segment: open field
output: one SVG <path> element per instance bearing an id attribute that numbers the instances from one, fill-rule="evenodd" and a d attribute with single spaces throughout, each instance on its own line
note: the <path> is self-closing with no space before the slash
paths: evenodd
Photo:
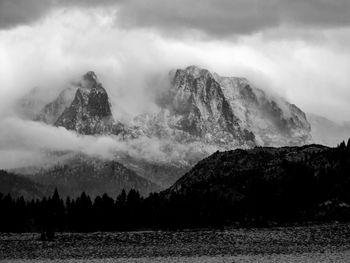
<path id="1" fill-rule="evenodd" d="M 171 232 L 165 231 L 157 231 L 102 233 L 58 233 L 55 241 L 49 242 L 40 241 L 38 233 L 12 234 L 1 234 L 0 243 L 0 259 L 4 262 L 104 262 L 282 262 L 350 262 L 350 224 L 337 224 L 332 224 L 278 228 L 246 229 L 184 231 Z"/>

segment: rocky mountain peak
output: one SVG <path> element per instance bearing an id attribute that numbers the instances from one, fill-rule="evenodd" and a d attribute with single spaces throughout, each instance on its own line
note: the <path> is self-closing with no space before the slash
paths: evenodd
<path id="1" fill-rule="evenodd" d="M 111 110 L 111 106 L 107 92 L 99 81 L 95 73 L 89 70 L 83 77 L 76 92 L 73 100 L 69 107 L 68 106 L 54 124 L 57 126 L 62 126 L 70 130 L 74 130 L 83 134 L 92 134 L 111 133 L 114 125 L 114 121 Z"/>
<path id="2" fill-rule="evenodd" d="M 184 71 L 187 72 L 185 73 L 191 75 L 195 78 L 199 78 L 203 76 L 206 76 L 208 74 L 212 74 L 206 69 L 200 68 L 200 67 L 195 65 L 191 65 L 191 66 L 186 67 Z"/>
<path id="3" fill-rule="evenodd" d="M 95 72 L 91 71 L 88 71 L 83 77 L 84 84 L 88 84 L 86 85 L 85 86 L 90 88 L 96 86 L 100 83 Z"/>
<path id="4" fill-rule="evenodd" d="M 299 145 L 311 142 L 310 126 L 304 113 L 296 106 L 265 92 L 251 84 L 247 79 L 239 77 L 224 77 L 197 66 L 190 66 L 184 69 L 178 69 L 171 72 L 171 86 L 168 93 L 160 99 L 162 111 L 152 118 L 148 117 L 152 131 L 163 136 L 176 137 L 176 140 L 197 141 L 229 149 L 237 147 L 250 147 L 256 145 L 268 146 Z"/>
<path id="5" fill-rule="evenodd" d="M 197 66 L 192 65 L 192 66 L 187 67 L 184 69 L 178 69 L 171 72 L 175 72 L 175 74 L 170 74 L 172 77 L 172 81 L 173 87 L 184 87 L 184 85 L 178 85 L 180 84 L 184 84 L 185 81 L 192 81 L 196 80 L 199 81 L 199 79 L 209 79 L 214 78 L 212 74 L 206 69 L 203 69 Z M 189 88 L 191 87 L 186 87 Z"/>

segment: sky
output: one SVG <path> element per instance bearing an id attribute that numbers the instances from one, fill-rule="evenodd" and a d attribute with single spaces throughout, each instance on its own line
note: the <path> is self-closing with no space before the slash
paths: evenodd
<path id="1" fill-rule="evenodd" d="M 0 0 L 0 121 L 1 129 L 0 152 L 6 148 L 13 135 L 9 129 L 13 123 L 16 101 L 34 88 L 41 88 L 43 99 L 49 99 L 60 89 L 89 70 L 95 71 L 111 96 L 114 115 L 122 118 L 129 114 L 134 115 L 153 109 L 152 96 L 156 89 L 149 84 L 152 76 L 164 74 L 175 68 L 182 68 L 194 64 L 226 76 L 239 76 L 247 78 L 258 87 L 273 92 L 295 104 L 305 112 L 321 115 L 337 122 L 350 122 L 350 0 L 156 0 Z"/>

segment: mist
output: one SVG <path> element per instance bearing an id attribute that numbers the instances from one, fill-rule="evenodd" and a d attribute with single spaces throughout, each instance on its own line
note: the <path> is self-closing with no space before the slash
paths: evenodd
<path id="1" fill-rule="evenodd" d="M 60 160 L 59 156 L 63 156 L 75 152 L 81 153 L 97 157 L 102 159 L 113 160 L 124 157 L 128 157 L 149 162 L 164 163 L 183 164 L 183 160 L 188 160 L 188 163 L 213 152 L 217 149 L 216 148 L 194 143 L 185 145 L 155 138 L 143 137 L 131 140 L 124 140 L 117 136 L 97 136 L 79 135 L 73 131 L 69 131 L 62 127 L 54 127 L 43 123 L 15 118 L 2 119 L 2 125 L 0 129 L 0 167 L 3 169 L 9 169 L 30 166 L 55 164 Z"/>
<path id="2" fill-rule="evenodd" d="M 18 113 L 18 102 L 35 88 L 37 92 L 35 96 L 39 106 L 51 101 L 63 89 L 79 79 L 87 71 L 94 70 L 110 97 L 114 118 L 130 122 L 135 115 L 156 111 L 155 97 L 167 87 L 162 85 L 163 81 L 155 81 L 166 77 L 170 70 L 196 65 L 225 76 L 245 77 L 257 87 L 297 105 L 302 111 L 324 116 L 336 122 L 349 121 L 350 79 L 348 72 L 350 65 L 350 46 L 340 45 L 341 41 L 347 43 L 350 39 L 343 35 L 346 29 L 316 29 L 311 32 L 307 29 L 293 36 L 294 29 L 280 27 L 272 34 L 269 29 L 232 38 L 216 38 L 188 32 L 180 35 L 165 34 L 148 27 L 126 28 L 115 19 L 115 10 L 90 7 L 89 9 L 73 8 L 60 8 L 52 11 L 40 20 L 31 23 L 0 31 L 0 164 L 2 168 L 21 166 L 41 162 L 47 149 L 59 151 L 76 151 L 112 158 L 117 151 L 125 151 L 131 155 L 156 160 L 173 161 L 188 153 L 181 145 L 176 145 L 171 151 L 167 151 L 167 142 L 148 138 L 143 138 L 130 142 L 122 142 L 118 138 L 79 136 L 62 128 L 52 127 L 32 121 Z M 204 149 L 210 153 L 216 149 Z"/>

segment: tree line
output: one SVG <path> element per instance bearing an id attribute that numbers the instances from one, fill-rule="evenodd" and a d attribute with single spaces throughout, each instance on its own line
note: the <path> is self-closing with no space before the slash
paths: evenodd
<path id="1" fill-rule="evenodd" d="M 78 197 L 74 199 L 68 197 L 63 200 L 56 188 L 52 196 L 34 200 L 26 200 L 22 197 L 13 198 L 9 195 L 0 194 L 0 232 L 84 232 L 107 231 L 127 231 L 147 229 L 171 229 L 194 228 L 211 226 L 220 227 L 226 224 L 231 209 L 230 204 L 223 196 L 212 193 L 202 196 L 195 193 L 187 196 L 175 195 L 166 196 L 161 193 L 152 193 L 146 198 L 142 197 L 137 190 L 130 190 L 127 194 L 124 190 L 114 199 L 106 194 L 97 196 L 94 200 L 84 192 Z"/>
<path id="2" fill-rule="evenodd" d="M 256 224 L 270 220 L 284 222 L 289 220 L 296 222 L 311 220 L 318 220 L 317 213 L 322 220 L 350 220 L 350 144 L 350 139 L 348 145 L 343 142 L 335 148 L 331 148 L 321 153 L 323 157 L 314 163 L 318 153 L 311 153 L 299 162 L 284 162 L 276 168 L 284 171 L 280 178 L 263 180 L 259 170 L 246 172 L 242 179 L 251 178 L 244 185 L 243 195 L 239 196 L 234 192 L 229 192 L 230 188 L 218 189 L 215 182 L 206 187 L 209 191 L 199 191 L 193 188 L 185 194 L 180 194 L 165 192 L 151 194 L 147 197 L 142 197 L 137 190 L 130 190 L 128 193 L 124 190 L 114 198 L 104 194 L 93 199 L 84 192 L 77 198 L 62 198 L 56 188 L 51 196 L 33 200 L 25 200 L 24 197 L 14 198 L 9 195 L 0 194 L 0 232 L 48 232 L 59 231 L 82 232 L 105 231 L 121 231 L 151 229 L 169 229 L 190 228 L 211 226 L 219 227 L 236 222 L 243 224 Z M 335 206 L 331 207 L 326 204 L 323 208 L 319 205 L 328 200 L 334 201 Z M 318 163 L 326 160 L 326 164 Z"/>

